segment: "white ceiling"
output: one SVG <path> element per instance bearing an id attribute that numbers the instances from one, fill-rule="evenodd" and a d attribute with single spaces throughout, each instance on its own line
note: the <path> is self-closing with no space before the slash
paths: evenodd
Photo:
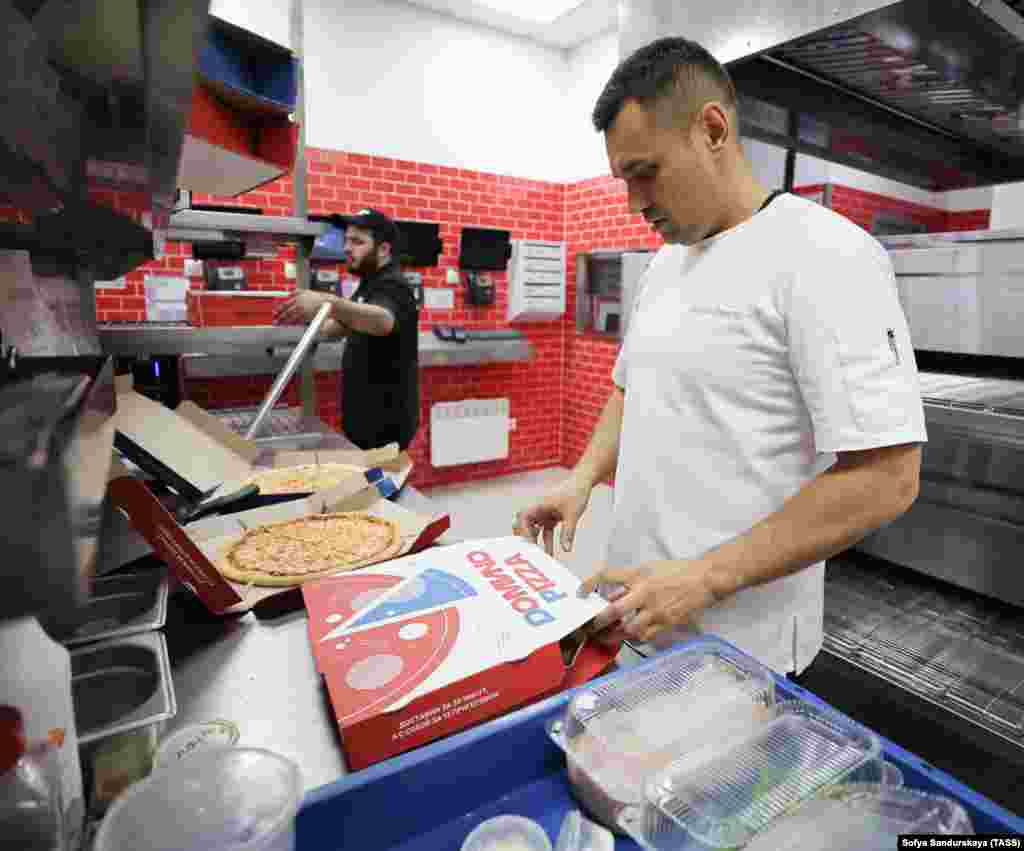
<path id="1" fill-rule="evenodd" d="M 617 0 L 586 0 L 576 8 L 566 13 L 550 25 L 535 24 L 489 8 L 471 0 L 407 0 L 410 4 L 430 9 L 462 20 L 485 25 L 501 31 L 526 37 L 546 45 L 570 49 L 610 30 L 617 26 Z"/>

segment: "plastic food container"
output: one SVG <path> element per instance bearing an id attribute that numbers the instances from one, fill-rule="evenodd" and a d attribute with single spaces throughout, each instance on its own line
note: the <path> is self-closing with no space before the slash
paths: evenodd
<path id="1" fill-rule="evenodd" d="M 723 647 L 703 646 L 694 647 L 693 652 L 673 655 L 577 694 L 570 702 L 563 718 L 549 727 L 551 737 L 566 753 L 569 779 L 580 805 L 596 820 L 614 830 L 622 830 L 617 818 L 624 807 L 641 804 L 646 780 L 684 755 L 697 763 L 708 760 L 734 740 L 744 740 L 770 721 L 774 696 L 774 682 L 769 671 Z"/>
<path id="2" fill-rule="evenodd" d="M 555 847 L 555 851 L 614 851 L 614 838 L 611 832 L 605 828 L 585 818 L 579 810 L 572 810 L 564 820 Z"/>
<path id="3" fill-rule="evenodd" d="M 238 725 L 226 720 L 215 720 L 209 722 L 185 726 L 163 739 L 156 751 L 153 763 L 154 770 L 162 771 L 175 769 L 180 761 L 216 748 L 228 748 L 236 746 L 240 737 Z"/>
<path id="4" fill-rule="evenodd" d="M 949 799 L 916 790 L 878 785 L 853 783 L 833 788 L 828 793 L 806 802 L 791 814 L 774 822 L 752 840 L 744 851 L 774 851 L 783 847 L 795 851 L 829 851 L 839 847 L 852 851 L 890 851 L 897 847 L 899 834 L 973 834 L 973 825 L 961 805 Z"/>
<path id="5" fill-rule="evenodd" d="M 132 787 L 112 805 L 96 836 L 95 851 L 180 851 L 184 849 L 216 849 L 220 851 L 293 851 L 295 843 L 295 818 L 303 790 L 299 768 L 289 760 L 263 749 L 212 749 L 180 763 L 178 770 L 161 772 Z"/>
<path id="6" fill-rule="evenodd" d="M 535 822 L 529 819 L 517 816 L 500 816 L 485 821 L 472 831 L 462 845 L 461 851 L 551 851 L 551 844 L 544 830 Z"/>
<path id="7" fill-rule="evenodd" d="M 878 737 L 835 714 L 797 701 L 779 703 L 770 709 L 770 718 L 747 739 L 731 741 L 710 759 L 695 759 L 684 755 L 647 782 L 644 805 L 625 809 L 620 817 L 623 826 L 643 847 L 665 851 L 691 846 L 694 840 L 708 848 L 733 848 L 743 846 L 773 821 L 825 788 L 841 782 L 870 764 L 881 767 L 881 745 Z"/>

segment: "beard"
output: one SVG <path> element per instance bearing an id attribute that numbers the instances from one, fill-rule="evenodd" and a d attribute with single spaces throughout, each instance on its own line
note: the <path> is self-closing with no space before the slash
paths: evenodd
<path id="1" fill-rule="evenodd" d="M 360 261 L 350 260 L 348 264 L 348 269 L 349 273 L 358 277 L 364 277 L 376 273 L 380 268 L 380 264 L 375 254 L 369 254 Z"/>

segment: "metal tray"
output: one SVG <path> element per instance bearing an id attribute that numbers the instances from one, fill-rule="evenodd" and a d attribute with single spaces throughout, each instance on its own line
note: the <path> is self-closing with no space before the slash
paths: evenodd
<path id="1" fill-rule="evenodd" d="M 161 628 L 166 622 L 169 581 L 166 567 L 157 569 L 107 576 L 94 580 L 91 599 L 77 610 L 73 619 L 50 631 L 54 638 L 69 647 L 85 643 L 122 637 Z"/>
<path id="2" fill-rule="evenodd" d="M 72 693 L 79 743 L 83 745 L 113 735 L 169 719 L 176 714 L 177 708 L 170 671 L 170 665 L 164 636 L 158 632 L 150 632 L 86 646 L 71 652 L 72 678 Z"/>

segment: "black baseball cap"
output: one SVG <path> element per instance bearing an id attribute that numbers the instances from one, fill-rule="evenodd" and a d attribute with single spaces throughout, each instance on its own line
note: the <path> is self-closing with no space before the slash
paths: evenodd
<path id="1" fill-rule="evenodd" d="M 380 211 L 368 208 L 364 208 L 352 215 L 335 215 L 331 217 L 331 223 L 337 227 L 343 229 L 349 226 L 354 226 L 371 233 L 378 242 L 389 242 L 392 246 L 393 252 L 398 252 L 399 232 L 393 220 Z"/>

